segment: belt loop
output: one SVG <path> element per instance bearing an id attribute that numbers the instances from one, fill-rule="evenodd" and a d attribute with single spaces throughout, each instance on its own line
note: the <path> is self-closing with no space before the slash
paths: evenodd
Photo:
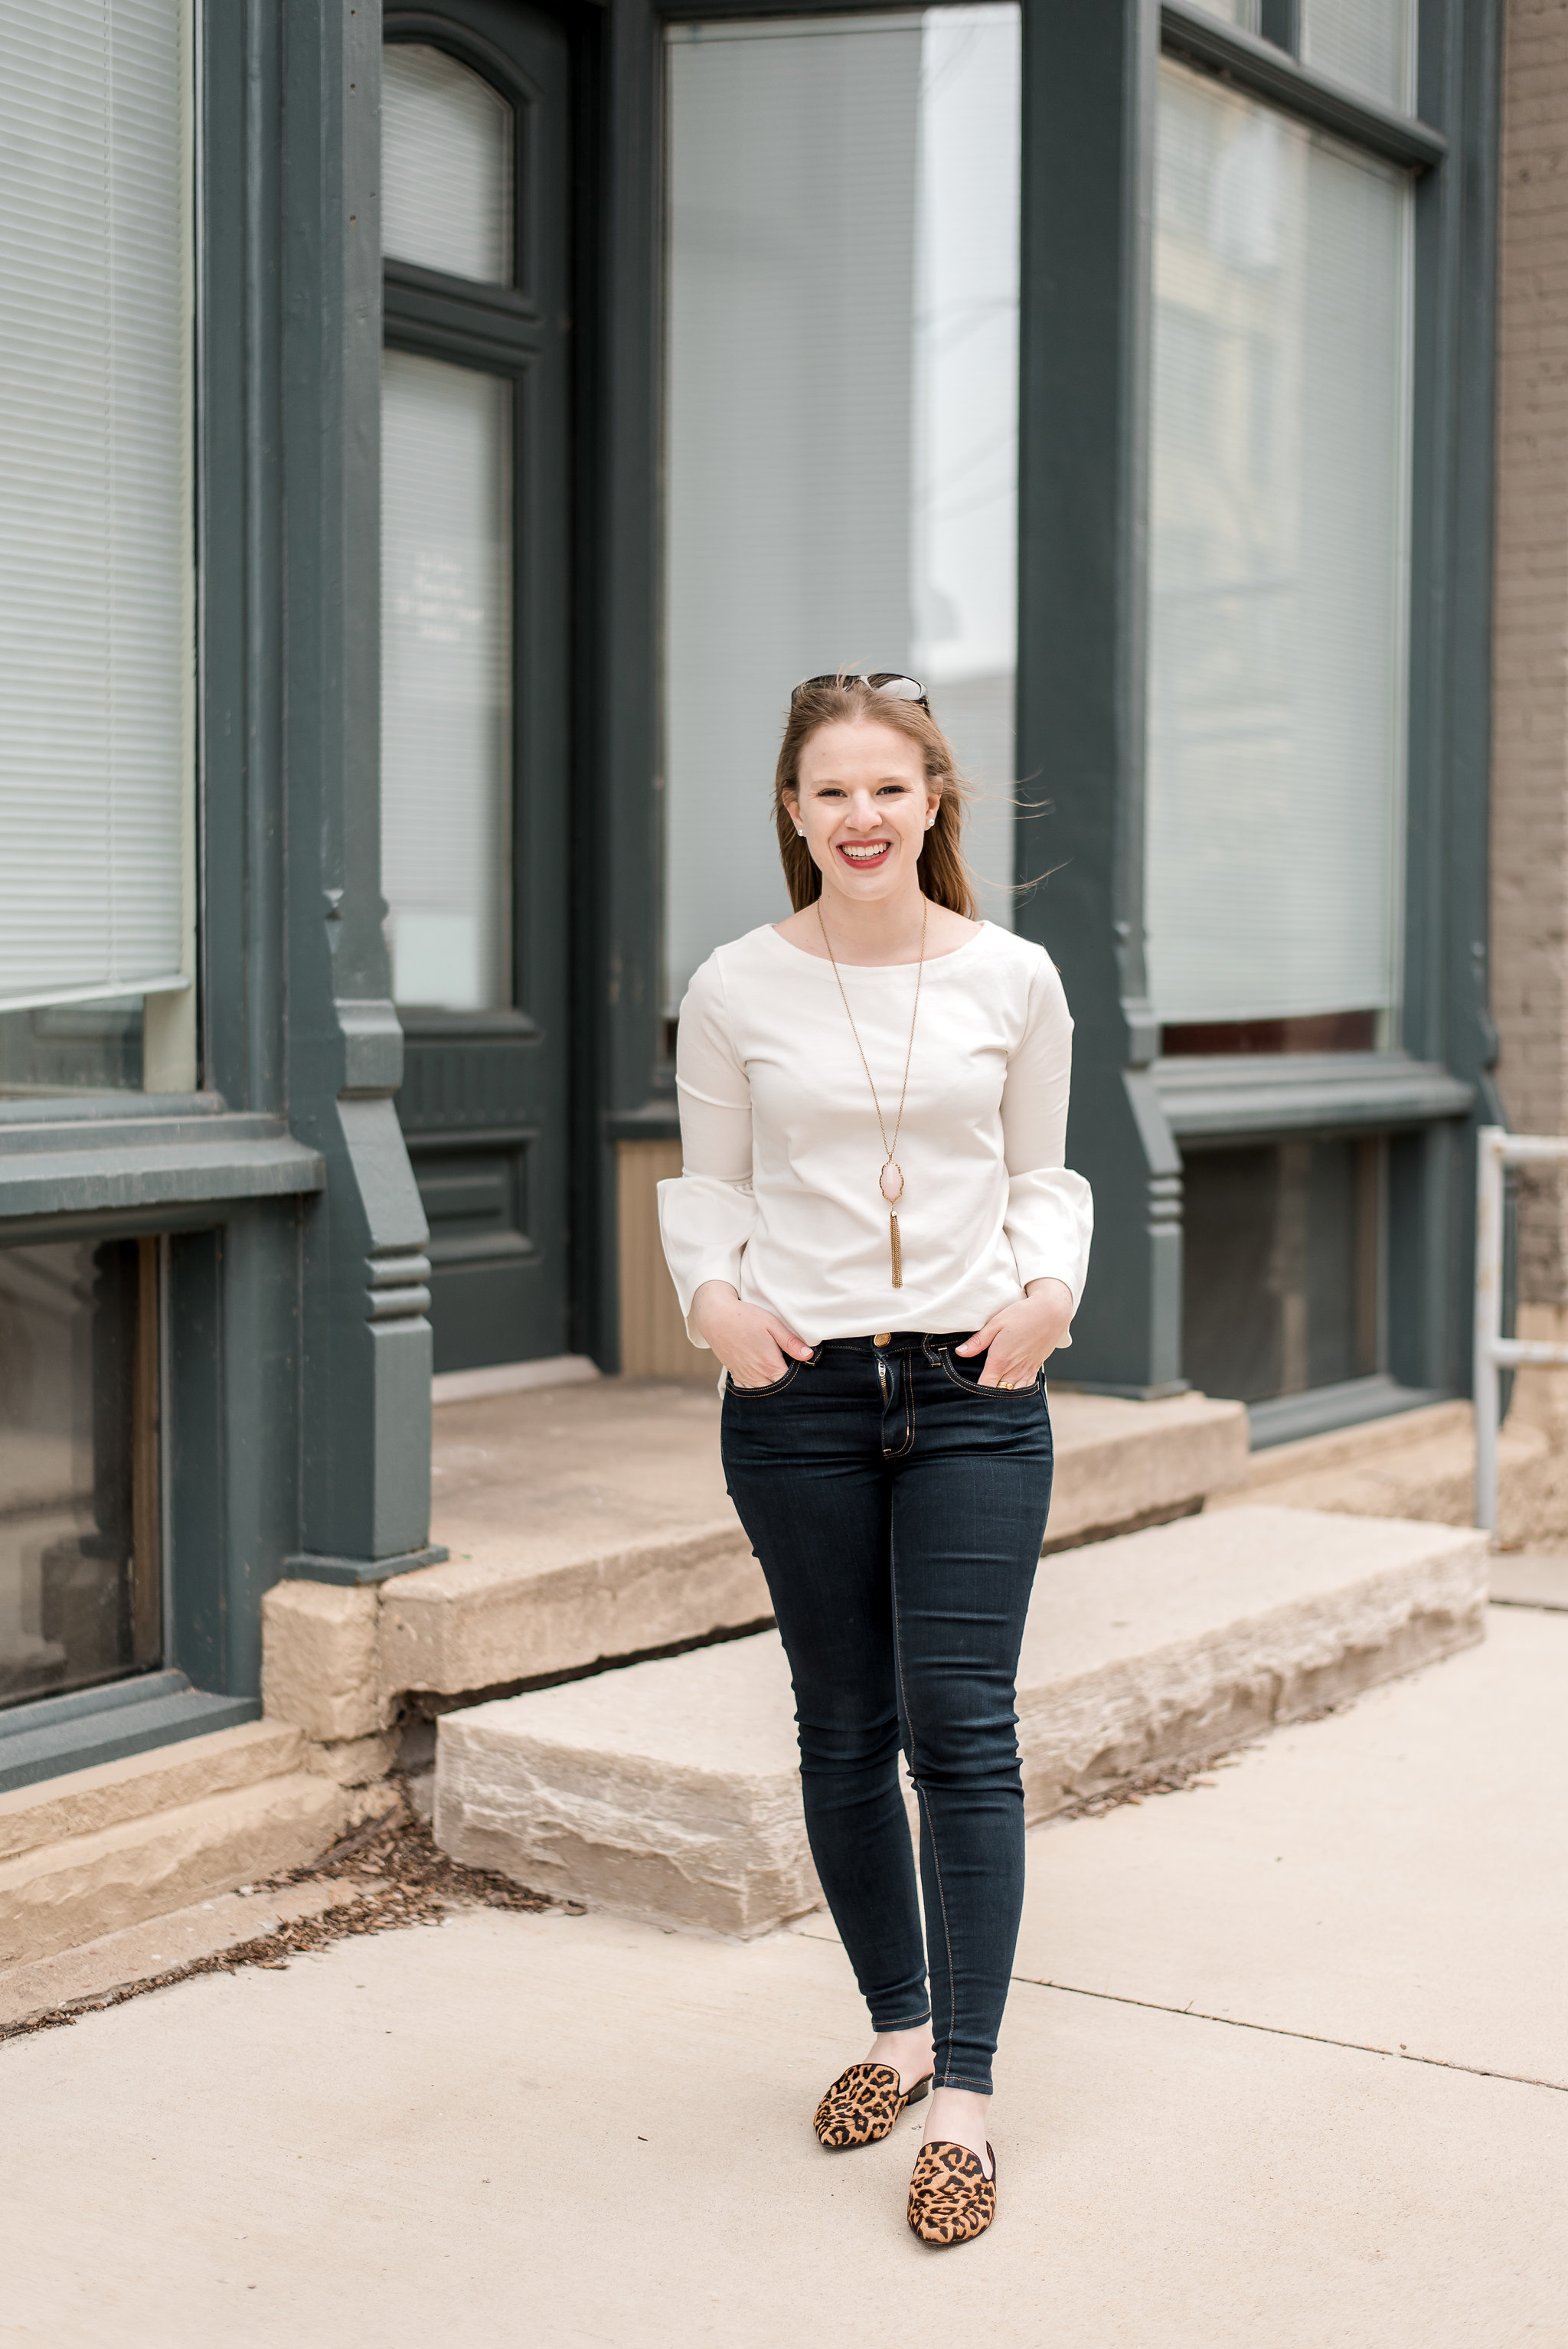
<path id="1" fill-rule="evenodd" d="M 934 1345 L 932 1332 L 923 1333 L 922 1343 L 924 1353 L 929 1363 L 935 1367 L 938 1359 Z"/>

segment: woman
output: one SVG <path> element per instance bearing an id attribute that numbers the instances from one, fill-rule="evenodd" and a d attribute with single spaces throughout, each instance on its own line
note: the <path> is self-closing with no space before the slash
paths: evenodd
<path id="1" fill-rule="evenodd" d="M 695 976 L 681 1009 L 677 1061 L 684 1173 L 659 1186 L 664 1246 L 691 1335 L 725 1366 L 721 1447 L 729 1491 L 767 1578 L 795 1690 L 807 1830 L 824 1893 L 871 2012 L 872 2049 L 828 2088 L 815 2116 L 823 2145 L 846 2149 L 886 2137 L 905 2105 L 932 2093 L 908 2203 L 909 2224 L 927 2242 L 975 2236 L 995 2214 L 995 2160 L 986 2137 L 992 2067 L 1024 1890 L 1024 1822 L 1014 1707 L 1017 1656 L 1049 1504 L 1053 1451 L 1041 1366 L 1067 1337 L 1084 1281 L 1092 1219 L 1088 1185 L 1063 1166 L 1072 1027 L 1057 972 L 1042 949 L 978 920 L 960 844 L 962 791 L 950 749 L 913 679 L 840 675 L 796 688 L 777 765 L 775 817 L 794 914 L 718 949 Z M 898 1766 L 901 1744 L 916 1793 L 931 1977 Z"/>

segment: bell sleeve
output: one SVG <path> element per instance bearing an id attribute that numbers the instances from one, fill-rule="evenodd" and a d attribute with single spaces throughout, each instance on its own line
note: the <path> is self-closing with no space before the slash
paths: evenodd
<path id="1" fill-rule="evenodd" d="M 1052 1277 L 1068 1287 L 1076 1312 L 1086 1282 L 1093 1223 L 1092 1195 L 1088 1182 L 1065 1165 L 1073 1025 L 1058 973 L 1044 955 L 1031 984 L 1026 1030 L 1010 1057 L 1001 1103 L 1005 1159 L 1010 1185 L 1005 1225 L 1022 1285 Z"/>
<path id="2" fill-rule="evenodd" d="M 682 1174 L 657 1185 L 661 1238 L 688 1335 L 698 1347 L 707 1345 L 688 1319 L 696 1290 L 711 1279 L 724 1280 L 739 1293 L 741 1260 L 757 1216 L 752 1185 L 752 1116 L 749 1084 L 732 1036 L 723 981 L 714 957 L 694 975 L 681 1007 L 677 1031 L 676 1080 L 683 1155 Z"/>

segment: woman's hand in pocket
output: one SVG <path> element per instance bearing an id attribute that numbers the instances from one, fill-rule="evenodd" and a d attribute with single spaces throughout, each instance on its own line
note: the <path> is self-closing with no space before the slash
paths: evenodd
<path id="1" fill-rule="evenodd" d="M 984 1387 L 1032 1385 L 1043 1363 L 1068 1334 L 1074 1309 L 1072 1295 L 1066 1284 L 1051 1277 L 1031 1281 L 1024 1299 L 995 1312 L 975 1335 L 954 1350 L 965 1359 L 981 1352 L 986 1356 L 977 1382 Z"/>
<path id="2" fill-rule="evenodd" d="M 728 1372 L 732 1384 L 738 1388 L 759 1388 L 772 1385 L 784 1376 L 790 1361 L 810 1361 L 814 1350 L 776 1317 L 758 1307 L 743 1303 L 730 1283 L 716 1280 L 704 1283 L 695 1294 L 688 1318 Z"/>

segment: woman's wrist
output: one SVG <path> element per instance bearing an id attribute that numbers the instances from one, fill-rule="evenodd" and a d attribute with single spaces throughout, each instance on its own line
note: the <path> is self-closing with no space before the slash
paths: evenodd
<path id="1" fill-rule="evenodd" d="M 707 1325 L 710 1318 L 716 1311 L 721 1314 L 727 1306 L 738 1303 L 738 1292 L 730 1282 L 715 1278 L 700 1283 L 693 1294 L 687 1318 L 689 1325 L 711 1344 Z"/>

